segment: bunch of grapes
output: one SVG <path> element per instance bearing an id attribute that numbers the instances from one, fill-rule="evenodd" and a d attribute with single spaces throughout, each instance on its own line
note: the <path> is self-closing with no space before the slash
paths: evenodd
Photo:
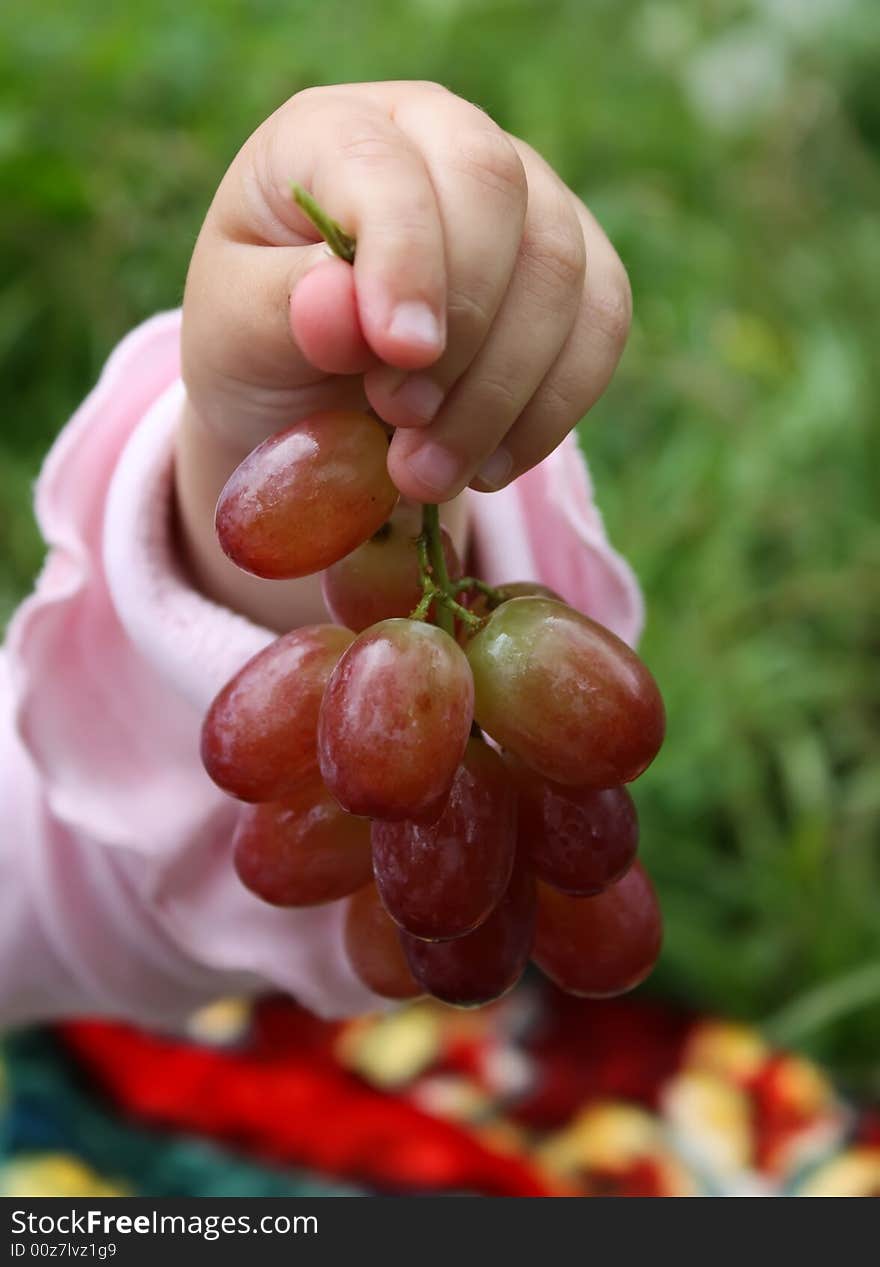
<path id="1" fill-rule="evenodd" d="M 654 891 L 636 856 L 639 824 L 626 785 L 643 772 L 660 748 L 664 731 L 663 701 L 648 670 L 625 643 L 542 586 L 524 582 L 493 588 L 463 570 L 435 507 L 403 504 L 387 472 L 387 430 L 370 414 L 334 412 L 305 418 L 262 444 L 233 473 L 218 502 L 216 525 L 221 547 L 238 566 L 260 577 L 293 578 L 321 571 L 325 604 L 333 622 L 288 632 L 245 665 L 214 701 L 203 725 L 202 758 L 209 775 L 228 793 L 246 802 L 234 839 L 234 867 L 245 886 L 268 903 L 294 908 L 346 899 L 345 946 L 353 971 L 372 991 L 395 1000 L 427 993 L 453 1005 L 476 1006 L 496 998 L 516 984 L 530 958 L 561 988 L 581 996 L 604 997 L 630 989 L 647 975 L 659 954 L 662 921 Z M 329 239 L 325 219 L 302 199 Z"/>

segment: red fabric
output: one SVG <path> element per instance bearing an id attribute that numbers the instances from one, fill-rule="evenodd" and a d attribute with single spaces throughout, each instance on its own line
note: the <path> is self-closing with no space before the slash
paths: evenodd
<path id="1" fill-rule="evenodd" d="M 858 1125 L 855 1138 L 855 1142 L 864 1146 L 880 1148 L 880 1109 L 872 1109 L 867 1111 Z"/>
<path id="2" fill-rule="evenodd" d="M 330 1062 L 330 1047 L 337 1028 L 291 1007 L 269 1007 L 261 1009 L 247 1051 L 203 1048 L 169 1038 L 145 1034 L 119 1023 L 81 1022 L 62 1027 L 67 1043 L 120 1106 L 151 1123 L 210 1137 L 268 1159 L 398 1191 L 457 1190 L 503 1196 L 565 1195 L 525 1159 L 497 1153 L 462 1128 L 429 1116 L 405 1101 L 374 1091 Z"/>
<path id="3" fill-rule="evenodd" d="M 517 1120 L 548 1130 L 562 1125 L 583 1105 L 602 1098 L 631 1100 L 655 1108 L 662 1085 L 679 1069 L 686 1038 L 693 1022 L 688 1015 L 644 999 L 593 1001 L 574 998 L 553 988 L 539 1029 L 526 1043 L 525 1050 L 534 1057 L 542 1070 L 533 1092 L 514 1109 Z"/>
<path id="4" fill-rule="evenodd" d="M 753 1109 L 756 1147 L 756 1165 L 762 1171 L 772 1174 L 782 1168 L 787 1148 L 812 1121 L 817 1110 L 815 1105 L 801 1103 L 788 1087 L 790 1056 L 786 1053 L 777 1053 L 769 1058 L 749 1084 Z"/>

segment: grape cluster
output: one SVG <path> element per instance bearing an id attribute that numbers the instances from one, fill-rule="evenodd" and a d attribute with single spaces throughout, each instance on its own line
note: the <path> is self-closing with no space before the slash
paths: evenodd
<path id="1" fill-rule="evenodd" d="M 232 475 L 217 504 L 216 528 L 225 553 L 239 566 L 261 577 L 288 578 L 320 572 L 330 623 L 290 631 L 250 661 L 218 695 L 203 724 L 202 759 L 209 774 L 228 794 L 250 803 L 241 814 L 234 842 L 234 865 L 243 884 L 266 902 L 292 908 L 346 899 L 345 948 L 353 970 L 372 991 L 396 1000 L 427 992 L 453 1005 L 474 1006 L 497 998 L 518 980 L 530 958 L 564 990 L 597 998 L 630 989 L 648 974 L 660 950 L 661 920 L 655 893 L 636 857 L 639 822 L 625 785 L 642 774 L 662 744 L 665 714 L 655 680 L 628 645 L 539 585 L 525 582 L 494 588 L 463 574 L 452 542 L 440 527 L 436 508 L 402 504 L 386 472 L 387 432 L 367 414 L 335 412 L 306 418 L 259 446 Z"/>

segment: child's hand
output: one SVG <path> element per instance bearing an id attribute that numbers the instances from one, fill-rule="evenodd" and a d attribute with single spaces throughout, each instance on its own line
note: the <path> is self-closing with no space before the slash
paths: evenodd
<path id="1" fill-rule="evenodd" d="M 406 82 L 313 88 L 296 95 L 264 123 L 244 145 L 220 185 L 195 248 L 184 301 L 183 368 L 190 405 L 182 436 L 178 480 L 183 519 L 198 566 L 207 538 L 193 526 L 237 462 L 263 438 L 317 408 L 370 405 L 397 429 L 389 450 L 389 471 L 403 494 L 418 501 L 446 501 L 470 484 L 484 491 L 501 487 L 550 453 L 603 392 L 620 357 L 630 320 L 630 292 L 623 265 L 588 210 L 529 146 L 501 130 L 483 112 L 436 85 Z M 355 267 L 332 257 L 290 195 L 291 181 L 301 183 L 358 242 Z"/>

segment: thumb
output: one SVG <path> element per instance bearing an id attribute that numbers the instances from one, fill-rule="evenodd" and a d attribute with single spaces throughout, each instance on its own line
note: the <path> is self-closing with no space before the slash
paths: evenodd
<path id="1" fill-rule="evenodd" d="M 291 294 L 289 304 L 290 329 L 296 346 L 309 365 L 329 375 L 362 374 L 378 363 L 363 335 L 358 314 L 353 267 L 334 256 L 325 257 L 328 249 L 324 246 L 322 259 L 303 274 Z M 311 251 L 315 248 L 302 248 Z"/>

